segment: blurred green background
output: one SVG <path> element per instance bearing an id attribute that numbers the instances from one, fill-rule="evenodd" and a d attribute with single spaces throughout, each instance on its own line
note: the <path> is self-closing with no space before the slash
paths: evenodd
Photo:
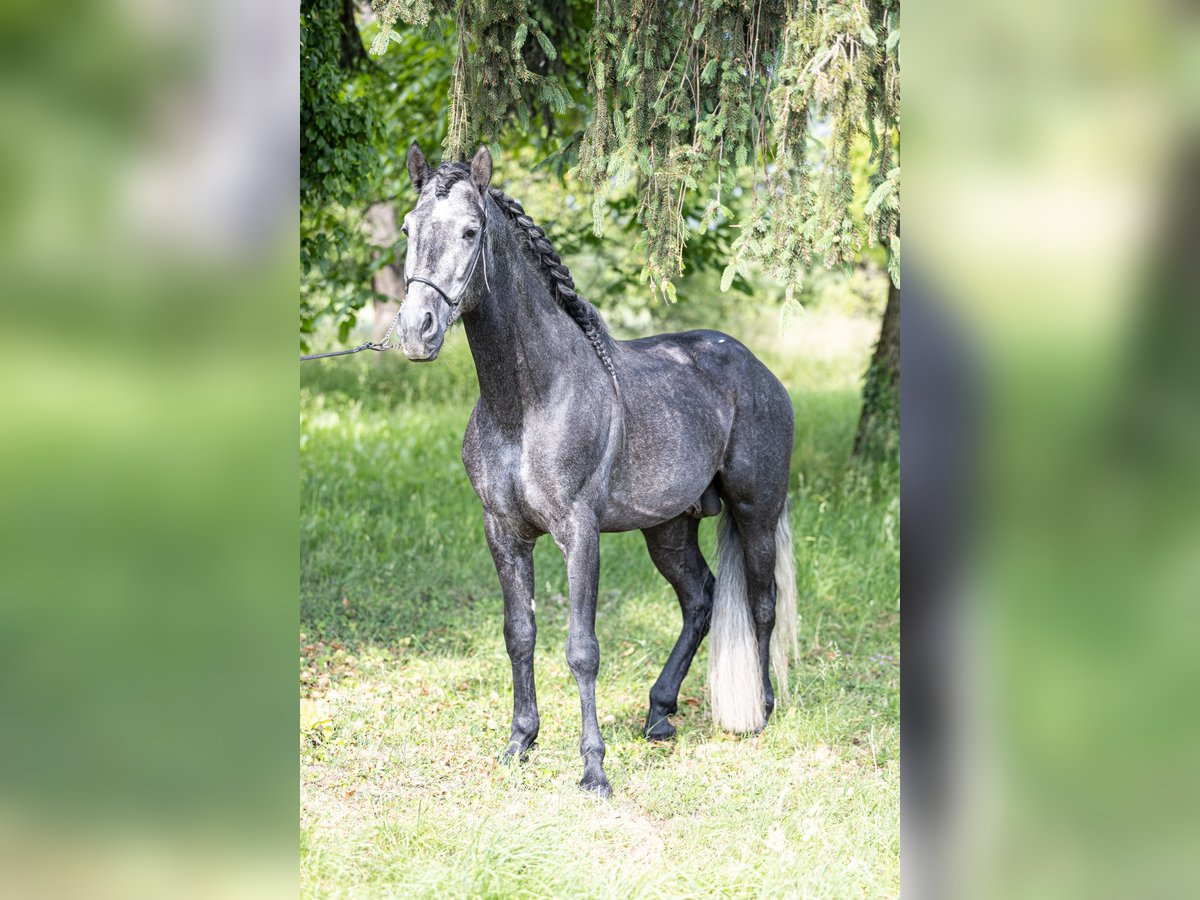
<path id="1" fill-rule="evenodd" d="M 1200 586 L 1200 427 L 1196 251 L 1200 221 L 1196 218 L 1200 25 L 1195 10 L 1169 4 L 1017 4 L 998 9 L 938 3 L 909 5 L 906 97 L 909 262 L 936 291 L 940 308 L 966 338 L 980 382 L 975 401 L 976 447 L 970 490 L 972 541 L 953 596 L 953 624 L 943 640 L 955 674 L 951 790 L 944 814 L 905 821 L 905 875 L 955 894 L 1031 897 L 1183 896 L 1200 888 L 1197 854 L 1200 724 L 1193 699 L 1199 686 Z"/>
<path id="2" fill-rule="evenodd" d="M 6 3 L 0 15 L 0 340 L 4 425 L 0 448 L 0 683 L 0 893 L 9 896 L 294 896 L 295 772 L 294 658 L 297 470 L 295 395 L 297 27 L 290 9 L 269 3 L 227 19 L 220 4 L 82 4 L 51 10 L 36 4 Z M 230 24 L 257 32 L 252 53 L 239 54 Z"/>

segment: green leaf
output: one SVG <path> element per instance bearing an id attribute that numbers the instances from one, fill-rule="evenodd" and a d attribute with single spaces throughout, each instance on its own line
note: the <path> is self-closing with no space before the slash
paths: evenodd
<path id="1" fill-rule="evenodd" d="M 900 277 L 900 235 L 896 234 L 889 239 L 888 246 L 888 253 L 887 268 L 893 282 L 897 288 L 901 288 Z"/>
<path id="2" fill-rule="evenodd" d="M 522 22 L 517 28 L 512 41 L 512 49 L 514 54 L 519 54 L 524 46 L 528 32 L 528 28 L 526 24 Z"/>
<path id="3" fill-rule="evenodd" d="M 794 320 L 805 312 L 804 307 L 791 296 L 794 286 L 790 283 L 787 288 L 787 296 L 784 303 L 781 308 L 779 318 L 779 331 L 780 335 L 785 334 L 791 324 Z"/>
<path id="4" fill-rule="evenodd" d="M 604 232 L 605 216 L 607 205 L 604 200 L 602 193 L 598 190 L 594 196 L 592 205 L 593 221 L 593 232 L 596 237 L 602 237 Z"/>
<path id="5" fill-rule="evenodd" d="M 884 46 L 888 52 L 894 52 L 900 41 L 900 28 L 890 30 Z"/>
<path id="6" fill-rule="evenodd" d="M 552 43 L 542 30 L 535 31 L 535 36 L 544 53 L 549 60 L 553 60 L 557 58 L 557 53 Z"/>
<path id="7" fill-rule="evenodd" d="M 874 47 L 878 45 L 878 39 L 876 34 L 869 24 L 864 24 L 860 32 L 860 36 L 865 46 Z"/>
<path id="8" fill-rule="evenodd" d="M 393 33 L 390 27 L 384 25 L 376 35 L 372 42 L 370 49 L 370 54 L 374 56 L 380 56 L 385 52 Z"/>
<path id="9" fill-rule="evenodd" d="M 692 40 L 697 41 L 700 39 L 704 32 L 706 24 L 703 20 L 697 22 L 692 34 Z"/>
<path id="10" fill-rule="evenodd" d="M 892 180 L 884 180 L 876 187 L 869 197 L 864 207 L 864 213 L 869 217 L 874 216 L 880 206 L 894 190 L 895 184 Z"/>
<path id="11" fill-rule="evenodd" d="M 725 268 L 723 272 L 720 284 L 720 289 L 723 293 L 728 291 L 737 273 L 737 259 L 729 263 Z"/>

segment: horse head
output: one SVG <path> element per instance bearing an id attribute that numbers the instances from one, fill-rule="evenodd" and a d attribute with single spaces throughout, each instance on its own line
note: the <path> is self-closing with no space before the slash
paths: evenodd
<path id="1" fill-rule="evenodd" d="M 480 269 L 486 269 L 486 200 L 492 172 L 492 159 L 488 149 L 480 147 L 470 165 L 446 162 L 433 171 L 415 141 L 408 150 L 407 167 L 418 198 L 412 210 L 404 217 L 402 231 L 407 237 L 404 271 L 406 295 L 398 321 L 398 335 L 404 353 L 412 361 L 433 361 L 440 351 L 448 328 L 461 315 L 471 311 L 481 298 L 483 292 L 470 290 Z"/>

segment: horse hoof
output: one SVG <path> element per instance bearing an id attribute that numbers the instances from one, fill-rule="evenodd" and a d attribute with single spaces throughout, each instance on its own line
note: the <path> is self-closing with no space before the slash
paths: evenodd
<path id="1" fill-rule="evenodd" d="M 532 743 L 528 746 L 523 748 L 515 742 L 511 742 L 498 758 L 499 763 L 506 765 L 516 762 L 524 763 L 528 757 L 529 753 L 537 745 Z"/>
<path id="2" fill-rule="evenodd" d="M 665 717 L 643 731 L 644 735 L 647 740 L 654 741 L 667 741 L 673 739 L 676 734 L 676 729 Z"/>
<path id="3" fill-rule="evenodd" d="M 768 727 L 773 710 L 773 706 L 766 709 L 762 725 L 757 728 L 752 734 L 757 737 L 762 734 L 766 729 Z"/>
<path id="4" fill-rule="evenodd" d="M 612 791 L 611 786 L 603 774 L 597 776 L 585 775 L 578 785 L 584 791 L 595 795 L 601 798 L 607 798 L 611 797 Z"/>

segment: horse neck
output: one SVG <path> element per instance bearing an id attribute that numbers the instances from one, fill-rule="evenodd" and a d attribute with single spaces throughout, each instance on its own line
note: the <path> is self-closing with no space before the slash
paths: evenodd
<path id="1" fill-rule="evenodd" d="M 476 368 L 482 401 L 498 421 L 519 427 L 526 409 L 550 403 L 568 401 L 574 392 L 588 387 L 568 377 L 573 372 L 589 372 L 595 367 L 580 365 L 578 361 L 583 352 L 593 352 L 581 330 L 555 302 L 543 278 L 526 256 L 503 211 L 489 198 L 487 205 L 488 226 L 487 279 L 490 289 L 470 312 L 463 315 L 463 322 Z"/>

